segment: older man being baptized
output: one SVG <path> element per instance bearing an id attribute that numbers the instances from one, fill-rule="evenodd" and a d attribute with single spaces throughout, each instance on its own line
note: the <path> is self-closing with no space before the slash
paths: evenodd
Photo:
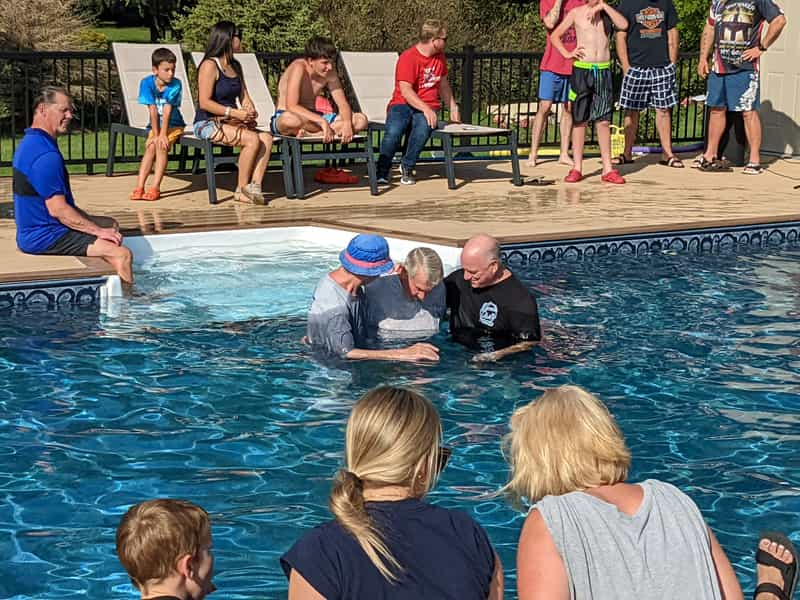
<path id="1" fill-rule="evenodd" d="M 441 259 L 435 251 L 426 247 L 419 247 L 410 251 L 403 263 L 398 265 L 393 274 L 377 278 L 365 287 L 366 297 L 367 327 L 382 339 L 422 338 L 431 336 L 439 331 L 440 322 L 446 311 L 446 295 L 443 283 L 443 267 Z"/>

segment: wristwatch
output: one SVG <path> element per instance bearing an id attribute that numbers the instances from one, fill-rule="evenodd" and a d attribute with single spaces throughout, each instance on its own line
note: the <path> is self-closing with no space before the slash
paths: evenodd
<path id="1" fill-rule="evenodd" d="M 765 47 L 762 43 L 758 43 L 758 48 L 762 53 L 767 51 L 767 47 Z"/>

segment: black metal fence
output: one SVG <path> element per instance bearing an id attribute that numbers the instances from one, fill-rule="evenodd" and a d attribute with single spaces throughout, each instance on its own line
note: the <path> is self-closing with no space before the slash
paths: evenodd
<path id="1" fill-rule="evenodd" d="M 110 123 L 125 121 L 123 100 L 112 52 L 0 52 L 0 74 L 3 84 L 0 88 L 0 168 L 9 168 L 16 147 L 31 119 L 32 102 L 42 84 L 54 82 L 67 86 L 71 93 L 76 107 L 72 133 L 61 137 L 59 142 L 68 164 L 83 165 L 90 174 L 106 161 L 108 154 L 108 136 Z M 462 118 L 476 124 L 510 127 L 517 130 L 521 147 L 530 143 L 530 132 L 537 107 L 540 53 L 487 53 L 468 48 L 448 54 L 451 85 L 461 107 Z M 704 107 L 690 99 L 704 92 L 704 83 L 696 76 L 697 54 L 682 54 L 677 67 L 680 101 L 673 113 L 673 138 L 676 143 L 701 141 L 704 136 Z M 275 93 L 280 74 L 295 55 L 283 53 L 262 53 L 258 56 L 270 87 Z M 117 162 L 135 162 L 142 153 L 141 140 L 128 136 L 123 136 L 114 150 Z M 649 110 L 640 121 L 639 140 L 643 144 L 657 143 L 653 112 Z M 553 114 L 544 131 L 542 146 L 559 144 L 558 116 Z M 195 98 L 193 63 L 187 54 L 185 62 L 189 70 L 190 87 Z M 614 78 L 617 96 L 622 76 L 615 66 Z M 622 125 L 622 111 L 614 111 L 614 124 Z"/>

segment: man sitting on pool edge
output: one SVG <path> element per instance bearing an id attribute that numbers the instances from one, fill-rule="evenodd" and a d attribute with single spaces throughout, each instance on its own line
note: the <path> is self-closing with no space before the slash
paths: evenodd
<path id="1" fill-rule="evenodd" d="M 467 241 L 462 250 L 461 257 L 462 268 L 455 271 L 445 278 L 447 305 L 450 310 L 450 331 L 456 341 L 472 347 L 479 347 L 479 337 L 491 336 L 497 350 L 476 354 L 472 360 L 477 362 L 497 360 L 505 356 L 530 349 L 541 337 L 541 333 L 536 300 L 528 290 L 501 261 L 498 240 L 486 234 L 478 234 Z"/>
<path id="2" fill-rule="evenodd" d="M 438 348 L 428 343 L 417 343 L 405 348 L 387 349 L 366 349 L 367 332 L 363 286 L 393 269 L 394 264 L 390 257 L 388 244 L 382 236 L 368 234 L 362 234 L 353 238 L 339 256 L 341 266 L 324 276 L 316 287 L 308 316 L 307 340 L 313 348 L 347 359 L 418 361 L 423 360 L 438 361 Z"/>
<path id="3" fill-rule="evenodd" d="M 445 291 L 443 282 L 443 265 L 440 257 L 433 249 L 426 247 L 418 247 L 411 250 L 403 263 L 396 266 L 393 274 L 377 278 L 365 287 L 367 324 L 369 333 L 376 332 L 379 338 L 393 339 L 402 338 L 426 338 L 439 332 L 440 322 L 446 311 Z"/>

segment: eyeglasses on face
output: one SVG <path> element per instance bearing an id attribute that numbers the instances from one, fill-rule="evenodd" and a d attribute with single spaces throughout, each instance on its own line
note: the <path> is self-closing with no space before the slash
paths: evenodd
<path id="1" fill-rule="evenodd" d="M 451 449 L 447 447 L 440 446 L 439 450 L 438 459 L 438 472 L 441 473 L 447 465 L 452 453 Z"/>

